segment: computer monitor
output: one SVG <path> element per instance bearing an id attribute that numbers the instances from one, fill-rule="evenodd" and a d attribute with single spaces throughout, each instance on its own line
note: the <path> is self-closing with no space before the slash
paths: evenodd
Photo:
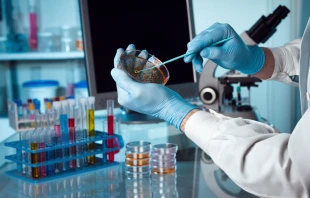
<path id="1" fill-rule="evenodd" d="M 86 64 L 89 89 L 89 94 L 96 97 L 96 102 L 95 106 L 97 110 L 106 108 L 106 99 L 114 99 L 117 107 L 117 97 L 116 86 L 109 72 L 114 68 L 113 61 L 117 48 L 126 48 L 131 43 L 135 44 L 136 48 L 141 50 L 146 49 L 147 51 L 163 61 L 167 60 L 185 53 L 187 48 L 187 44 L 194 35 L 194 28 L 192 8 L 192 2 L 189 0 L 159 0 L 155 1 L 133 0 L 100 1 L 88 0 L 80 0 L 81 17 L 85 51 L 86 57 Z M 196 82 L 196 74 L 191 64 L 187 64 L 181 59 L 167 65 L 170 74 L 170 78 L 166 86 L 178 92 L 184 98 L 198 96 L 198 86 Z"/>

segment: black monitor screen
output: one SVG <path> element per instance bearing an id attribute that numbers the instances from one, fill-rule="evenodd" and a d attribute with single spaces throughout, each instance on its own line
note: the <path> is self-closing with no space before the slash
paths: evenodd
<path id="1" fill-rule="evenodd" d="M 90 34 L 91 38 L 96 81 L 97 87 L 97 93 L 112 92 L 116 90 L 115 84 L 109 73 L 113 67 L 113 61 L 116 51 L 120 47 L 124 49 L 131 43 L 135 44 L 136 48 L 140 50 L 146 49 L 150 53 L 154 55 L 162 61 L 167 60 L 185 53 L 187 48 L 186 46 L 190 39 L 190 34 L 187 9 L 186 0 L 159 0 L 155 1 L 135 0 L 117 0 L 111 1 L 87 0 L 90 29 Z M 167 64 L 168 69 L 170 74 L 170 78 L 167 85 L 182 83 L 189 83 L 194 81 L 192 65 L 184 63 L 182 58 L 180 60 Z"/>

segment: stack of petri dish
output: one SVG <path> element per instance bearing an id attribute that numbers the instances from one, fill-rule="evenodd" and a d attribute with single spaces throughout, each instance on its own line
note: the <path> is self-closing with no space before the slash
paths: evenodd
<path id="1" fill-rule="evenodd" d="M 151 164 L 152 166 L 152 172 L 155 174 L 171 174 L 175 173 L 177 168 L 176 163 L 176 154 L 178 147 L 176 144 L 168 143 L 166 144 L 158 144 L 154 146 L 153 147 L 151 159 L 152 158 Z"/>
<path id="2" fill-rule="evenodd" d="M 132 178 L 140 178 L 149 177 L 151 172 L 150 169 L 150 159 L 151 147 L 151 143 L 146 141 L 137 141 L 133 142 L 127 143 L 126 147 L 126 151 L 125 156 L 126 154 L 125 165 L 125 173 L 127 177 Z"/>

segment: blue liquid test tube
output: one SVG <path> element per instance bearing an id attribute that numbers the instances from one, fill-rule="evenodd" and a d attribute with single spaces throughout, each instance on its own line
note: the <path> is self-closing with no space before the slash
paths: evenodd
<path id="1" fill-rule="evenodd" d="M 64 144 L 68 144 L 69 142 L 69 135 L 68 118 L 68 101 L 64 100 L 63 100 L 59 103 L 61 103 L 61 108 L 60 121 L 60 125 L 62 136 L 62 143 Z M 68 147 L 63 149 L 63 158 L 66 158 L 70 156 L 69 153 L 69 149 Z M 69 169 L 69 161 L 65 161 L 64 163 L 63 161 L 63 169 L 64 171 Z"/>

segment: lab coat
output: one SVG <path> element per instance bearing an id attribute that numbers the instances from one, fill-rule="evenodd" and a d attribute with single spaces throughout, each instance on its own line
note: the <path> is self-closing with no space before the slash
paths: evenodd
<path id="1" fill-rule="evenodd" d="M 310 61 L 310 18 L 303 37 L 291 42 L 284 46 L 271 49 L 275 59 L 275 68 L 271 79 L 277 80 L 285 83 L 300 86 L 301 103 L 303 116 L 302 117 L 291 134 L 280 134 L 274 133 L 274 129 L 265 124 L 250 120 L 239 118 L 233 118 L 227 117 L 210 110 L 210 113 L 202 111 L 197 112 L 190 117 L 185 126 L 185 134 L 210 156 L 217 165 L 235 182 L 245 190 L 259 197 L 296 198 L 310 197 L 310 111 L 307 104 L 310 100 L 310 77 L 309 73 Z M 292 80 L 294 76 L 299 76 L 299 83 Z"/>

